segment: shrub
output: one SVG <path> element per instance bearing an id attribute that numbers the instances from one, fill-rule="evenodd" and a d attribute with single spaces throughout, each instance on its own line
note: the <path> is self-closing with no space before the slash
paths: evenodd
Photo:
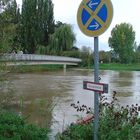
<path id="1" fill-rule="evenodd" d="M 88 140 L 92 139 L 93 135 L 93 131 L 92 127 L 93 129 L 93 124 L 91 123 L 87 124 L 73 125 L 72 125 L 65 131 L 61 134 L 59 132 L 56 136 L 56 139 L 59 140 Z"/>
<path id="2" fill-rule="evenodd" d="M 114 91 L 112 99 L 114 99 L 110 102 L 108 102 L 106 97 L 104 96 L 100 96 L 100 103 L 99 108 L 100 106 L 99 117 L 99 129 L 98 136 L 100 140 L 139 140 L 140 138 L 140 117 L 139 119 L 140 106 L 138 106 L 138 104 L 124 107 L 119 105 L 117 101 L 116 94 L 118 94 Z M 75 124 L 71 126 L 67 127 L 69 128 L 61 134 L 57 134 L 57 140 L 92 140 L 93 138 L 93 127 L 94 119 L 92 124 L 92 118 L 91 120 L 87 125 L 84 121 L 83 124 Z M 86 111 L 87 114 L 92 113 L 91 109 L 89 108 L 85 105 L 80 106 L 78 100 L 77 104 L 79 105 L 74 104 L 70 104 L 78 111 Z"/>
<path id="3" fill-rule="evenodd" d="M 42 128 L 40 128 L 36 126 L 31 124 L 27 124 L 24 119 L 17 115 L 6 111 L 1 110 L 0 113 L 0 140 L 9 140 L 7 139 L 12 140 L 48 140 L 47 133 L 48 133 L 48 129 Z"/>

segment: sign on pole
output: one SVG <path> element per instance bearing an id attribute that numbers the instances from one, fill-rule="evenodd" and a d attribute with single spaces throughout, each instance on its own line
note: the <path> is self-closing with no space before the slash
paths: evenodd
<path id="1" fill-rule="evenodd" d="M 97 83 L 88 81 L 83 81 L 83 87 L 84 89 L 94 91 L 100 93 L 108 93 L 108 84 L 101 83 Z"/>
<path id="2" fill-rule="evenodd" d="M 95 65 L 94 74 L 94 82 L 96 83 L 89 83 L 85 82 L 84 84 L 85 88 L 91 90 L 95 91 L 94 98 L 94 138 L 92 139 L 97 140 L 98 140 L 98 135 L 99 117 L 99 95 L 98 93 L 103 90 L 104 86 L 100 85 L 98 85 L 99 81 L 99 61 L 98 36 L 104 33 L 110 25 L 112 20 L 113 14 L 113 7 L 111 1 L 112 0 L 83 0 L 80 5 L 78 9 L 77 16 L 77 20 L 80 30 L 86 35 L 92 37 L 94 37 L 94 67 Z M 100 89 L 97 91 L 98 87 Z"/>

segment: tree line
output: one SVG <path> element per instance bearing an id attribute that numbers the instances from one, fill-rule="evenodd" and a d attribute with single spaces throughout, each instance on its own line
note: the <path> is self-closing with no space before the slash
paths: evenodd
<path id="1" fill-rule="evenodd" d="M 0 52 L 9 52 L 21 50 L 25 52 L 32 53 L 42 53 L 46 54 L 53 53 L 58 54 L 62 51 L 69 50 L 73 47 L 73 44 L 75 40 L 75 36 L 72 30 L 72 26 L 61 22 L 56 22 L 55 24 L 53 9 L 54 6 L 51 0 L 22 0 L 22 7 L 20 8 L 17 4 L 16 0 L 0 0 L 0 17 L 1 21 L 0 28 L 1 33 L 0 34 Z"/>
<path id="2" fill-rule="evenodd" d="M 63 23 L 60 21 L 55 22 L 54 15 L 54 9 L 53 11 L 54 6 L 51 0 L 22 0 L 22 5 L 20 8 L 17 4 L 16 0 L 0 0 L 0 53 L 10 52 L 22 50 L 25 53 L 33 53 L 46 54 L 57 55 L 77 57 L 81 58 L 83 60 L 82 65 L 85 66 L 89 66 L 93 64 L 93 52 L 90 47 L 84 46 L 85 45 L 76 47 L 74 45 L 76 38 L 71 25 L 69 24 Z M 136 62 L 140 63 L 140 44 L 138 45 L 135 41 L 135 32 L 131 24 L 127 23 L 122 23 L 117 25 L 111 30 L 111 35 L 108 40 L 108 43 L 110 47 L 110 51 L 106 52 L 104 51 L 100 51 L 100 62 L 105 62 L 107 63 L 112 62 L 129 63 Z"/>
<path id="3" fill-rule="evenodd" d="M 111 37 L 109 37 L 108 42 L 110 47 L 111 47 L 114 60 L 117 61 L 121 63 L 129 63 L 136 62 L 140 63 L 140 43 L 138 46 L 135 40 L 135 34 L 136 34 L 134 30 L 133 29 L 132 25 L 128 23 L 120 23 L 122 24 L 118 24 L 112 29 L 111 33 Z"/>

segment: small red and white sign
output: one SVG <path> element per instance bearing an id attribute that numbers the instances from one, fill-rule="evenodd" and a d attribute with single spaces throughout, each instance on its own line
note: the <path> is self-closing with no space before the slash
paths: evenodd
<path id="1" fill-rule="evenodd" d="M 95 91 L 101 93 L 108 93 L 108 84 L 100 83 L 91 82 L 87 81 L 83 81 L 83 88 L 87 90 Z"/>

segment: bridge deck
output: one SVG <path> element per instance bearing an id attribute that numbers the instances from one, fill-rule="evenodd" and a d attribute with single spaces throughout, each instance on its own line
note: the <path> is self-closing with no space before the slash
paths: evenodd
<path id="1" fill-rule="evenodd" d="M 3 54 L 5 55 L 1 56 L 0 60 L 3 61 L 5 61 L 10 65 L 11 62 L 16 62 L 18 65 L 18 63 L 23 64 L 29 65 L 34 64 L 60 64 L 75 65 L 79 63 L 80 61 L 81 63 L 81 59 L 69 57 L 58 56 L 44 55 L 28 54 Z"/>

